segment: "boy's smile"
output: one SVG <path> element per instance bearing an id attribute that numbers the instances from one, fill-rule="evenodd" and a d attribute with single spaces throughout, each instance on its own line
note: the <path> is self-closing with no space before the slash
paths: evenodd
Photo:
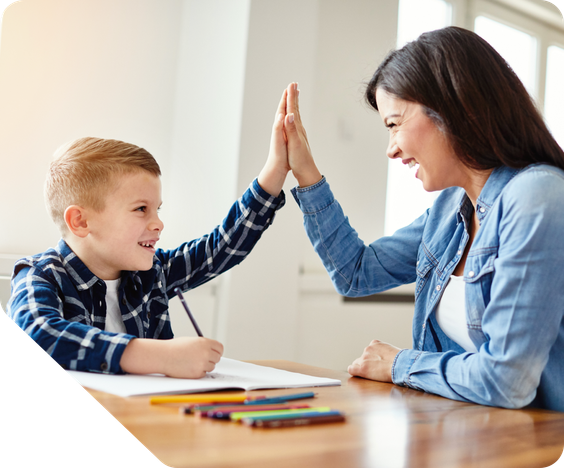
<path id="1" fill-rule="evenodd" d="M 158 215 L 161 202 L 161 185 L 160 178 L 142 170 L 141 171 L 119 176 L 115 189 L 107 194 L 104 209 L 100 212 L 87 210 L 88 235 L 84 239 L 80 251 L 76 253 L 92 272 L 101 279 L 108 280 L 119 278 L 122 270 L 145 271 L 152 267 L 155 248 L 164 226 Z"/>

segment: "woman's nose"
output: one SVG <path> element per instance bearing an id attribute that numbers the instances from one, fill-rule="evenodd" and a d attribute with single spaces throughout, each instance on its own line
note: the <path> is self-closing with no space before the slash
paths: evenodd
<path id="1" fill-rule="evenodd" d="M 388 158 L 393 159 L 400 157 L 400 150 L 398 146 L 395 141 L 394 141 L 390 138 L 386 153 Z"/>

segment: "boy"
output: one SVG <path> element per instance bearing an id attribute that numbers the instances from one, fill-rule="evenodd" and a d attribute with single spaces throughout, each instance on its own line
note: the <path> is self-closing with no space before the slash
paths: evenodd
<path id="1" fill-rule="evenodd" d="M 282 186 L 289 169 L 283 131 L 285 94 L 280 103 L 272 132 L 270 153 L 264 168 L 245 193 L 231 208 L 223 223 L 208 235 L 168 251 L 155 248 L 164 226 L 158 215 L 161 199 L 160 167 L 145 149 L 121 141 L 86 138 L 76 140 L 58 149 L 49 171 L 45 187 L 46 205 L 53 220 L 63 234 L 57 248 L 17 261 L 12 278 L 12 296 L 8 304 L 8 315 L 65 369 L 111 373 L 161 373 L 172 377 L 198 378 L 213 370 L 224 350 L 220 342 L 205 338 L 173 338 L 168 311 L 168 301 L 175 296 L 174 288 L 191 289 L 206 282 L 239 263 L 245 258 L 272 221 L 276 211 L 284 205 Z"/>

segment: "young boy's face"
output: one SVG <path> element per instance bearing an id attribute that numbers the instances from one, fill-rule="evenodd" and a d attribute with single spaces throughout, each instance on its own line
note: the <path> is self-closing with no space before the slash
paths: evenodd
<path id="1" fill-rule="evenodd" d="M 149 270 L 152 266 L 155 247 L 164 226 L 158 215 L 161 203 L 161 179 L 143 170 L 138 172 L 124 175 L 119 178 L 116 189 L 107 195 L 104 209 L 100 212 L 90 212 L 88 219 L 89 226 L 87 259 L 82 259 L 91 271 L 101 279 L 108 280 L 119 278 L 122 270 L 141 271 Z"/>

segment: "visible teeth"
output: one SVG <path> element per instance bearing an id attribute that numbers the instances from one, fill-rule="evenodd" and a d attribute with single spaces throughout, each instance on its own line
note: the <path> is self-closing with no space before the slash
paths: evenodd
<path id="1" fill-rule="evenodd" d="M 414 167 L 416 164 L 417 163 L 413 160 L 411 160 L 408 164 L 408 166 L 410 169 Z"/>

